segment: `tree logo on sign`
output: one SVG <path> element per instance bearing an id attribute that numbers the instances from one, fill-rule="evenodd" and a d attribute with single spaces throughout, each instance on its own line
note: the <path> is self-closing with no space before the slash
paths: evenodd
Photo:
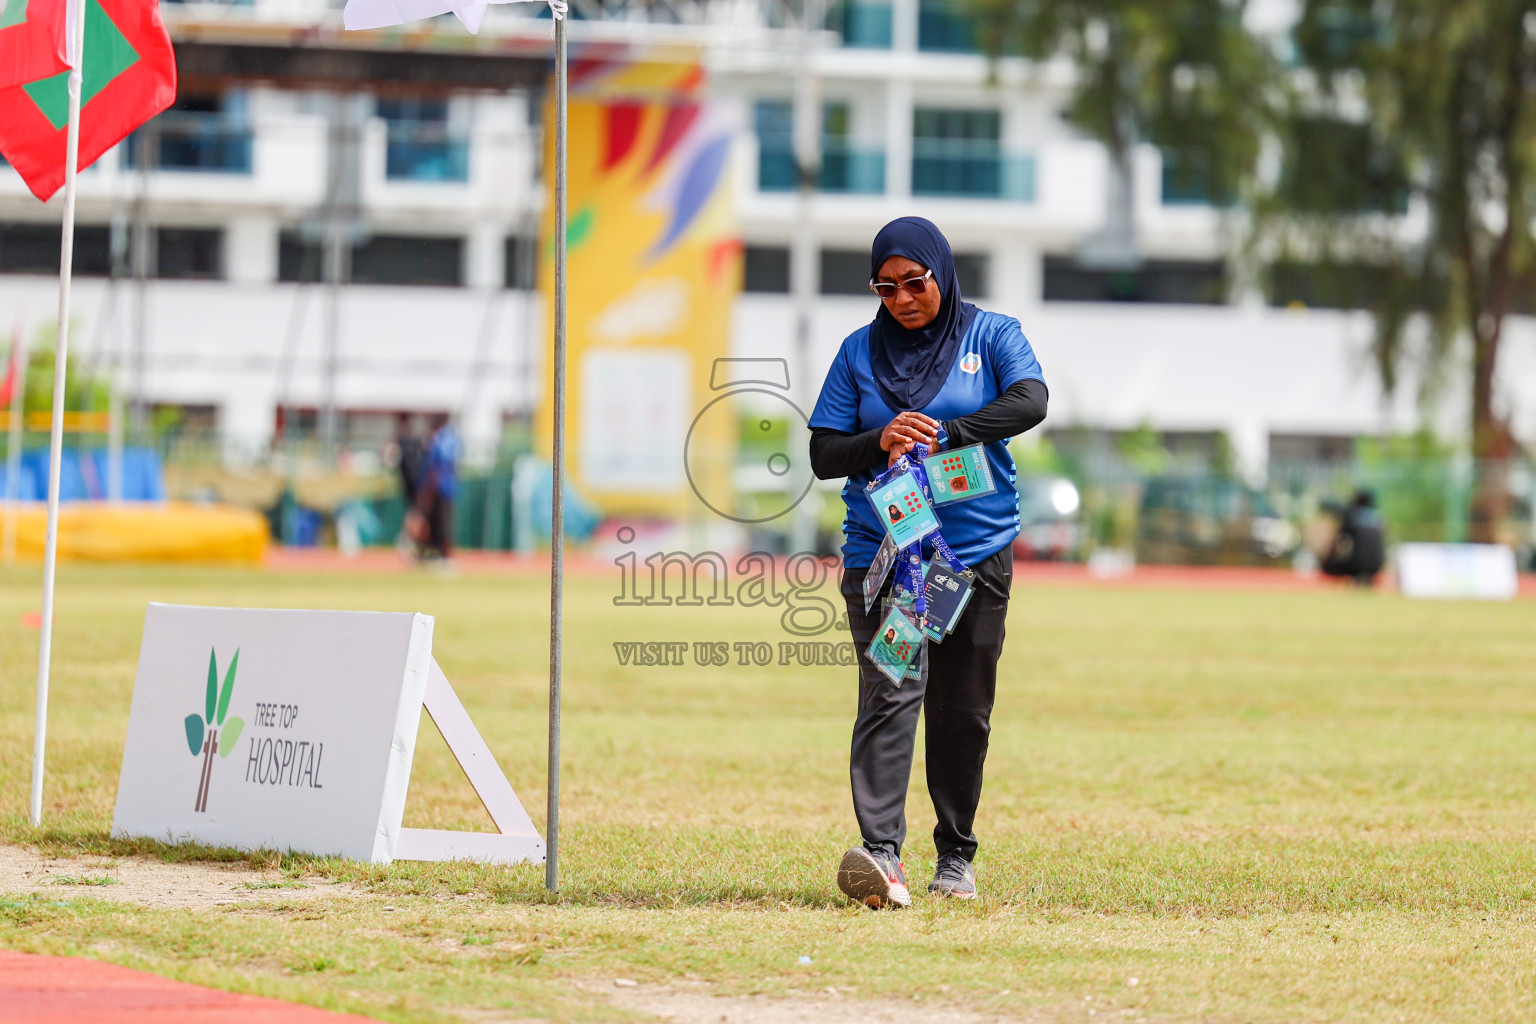
<path id="1" fill-rule="evenodd" d="M 231 659 L 221 688 L 218 681 L 218 669 L 215 650 L 211 648 L 207 679 L 204 715 L 190 714 L 184 721 L 187 742 L 192 756 L 203 755 L 203 762 L 194 810 L 198 812 L 206 812 L 211 776 L 212 757 L 215 753 L 224 758 L 233 750 L 245 723 L 239 716 L 226 718 L 234 685 L 239 656 L 238 648 Z"/>

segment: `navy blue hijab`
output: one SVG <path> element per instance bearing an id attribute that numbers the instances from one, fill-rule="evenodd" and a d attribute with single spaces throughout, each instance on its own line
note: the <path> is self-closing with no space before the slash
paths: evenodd
<path id="1" fill-rule="evenodd" d="M 978 308 L 962 300 L 950 244 L 933 222 L 919 217 L 903 217 L 888 223 L 873 241 L 871 278 L 876 277 L 885 261 L 893 256 L 905 257 L 932 271 L 934 282 L 941 289 L 942 303 L 936 317 L 924 327 L 908 330 L 891 314 L 882 300 L 869 332 L 869 352 L 875 383 L 886 404 L 897 412 L 921 410 L 941 390 L 953 366 L 963 337 Z"/>

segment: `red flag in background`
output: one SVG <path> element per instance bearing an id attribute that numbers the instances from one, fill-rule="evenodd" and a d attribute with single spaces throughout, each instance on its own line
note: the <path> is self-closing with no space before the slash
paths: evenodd
<path id="1" fill-rule="evenodd" d="M 9 408 L 17 377 L 20 349 L 19 334 L 13 337 L 11 349 L 7 361 L 7 372 L 3 382 L 0 382 L 0 407 Z"/>
<path id="2" fill-rule="evenodd" d="M 155 0 L 86 0 L 78 168 L 84 169 L 142 124 L 175 102 L 176 70 L 173 50 Z M 64 184 L 68 102 L 67 71 L 0 91 L 0 153 L 21 175 L 37 198 L 46 201 Z M 61 0 L 26 0 L 29 6 Z"/>
<path id="3" fill-rule="evenodd" d="M 0 0 L 0 90 L 26 83 L 68 70 L 66 32 L 66 0 Z"/>

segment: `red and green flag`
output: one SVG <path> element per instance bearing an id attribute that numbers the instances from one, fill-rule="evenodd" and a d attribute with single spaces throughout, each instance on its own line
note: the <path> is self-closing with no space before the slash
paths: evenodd
<path id="1" fill-rule="evenodd" d="M 7 363 L 7 370 L 4 380 L 0 382 L 0 407 L 10 408 L 13 392 L 15 387 L 20 351 L 20 346 L 13 340 Z"/>
<path id="2" fill-rule="evenodd" d="M 27 83 L 68 69 L 66 34 L 66 0 L 0 0 L 0 89 Z"/>
<path id="3" fill-rule="evenodd" d="M 135 129 L 171 105 L 176 97 L 176 72 L 174 54 L 155 0 L 85 0 L 85 14 L 78 168 L 86 168 Z M 62 186 L 65 176 L 68 105 L 68 70 L 0 91 L 0 153 L 19 172 L 35 196 L 45 201 Z M 25 0 L 29 8 L 45 3 L 63 3 L 59 0 Z"/>

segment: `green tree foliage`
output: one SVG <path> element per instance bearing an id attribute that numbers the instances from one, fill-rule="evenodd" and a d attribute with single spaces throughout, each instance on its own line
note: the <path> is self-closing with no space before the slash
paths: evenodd
<path id="1" fill-rule="evenodd" d="M 1470 510 L 1472 539 L 1493 540 L 1507 507 L 1506 466 L 1515 442 L 1495 403 L 1495 383 L 1505 324 L 1523 293 L 1528 304 L 1532 267 L 1531 201 L 1536 185 L 1536 0 L 1306 0 L 1294 36 L 1300 71 L 1291 76 L 1292 117 L 1281 137 L 1284 168 L 1262 219 L 1271 237 L 1316 259 L 1368 265 L 1375 271 L 1376 359 L 1383 382 L 1392 389 L 1409 354 L 1414 312 L 1428 324 L 1429 380 L 1436 381 L 1458 352 L 1457 342 L 1470 338 L 1471 450 L 1480 465 Z M 1383 216 L 1411 210 L 1425 219 Z"/>
<path id="2" fill-rule="evenodd" d="M 1039 59 L 1065 55 L 1076 65 L 1078 77 L 1067 117 L 1087 133 L 1105 144 L 1117 162 L 1126 167 L 1138 142 L 1155 143 L 1202 174 L 1208 193 L 1219 201 L 1235 199 L 1256 162 L 1268 120 L 1265 109 L 1274 75 L 1272 56 L 1243 26 L 1244 0 L 971 0 L 971 9 L 979 24 L 978 36 L 991 57 L 1013 54 Z"/>
<path id="3" fill-rule="evenodd" d="M 24 396 L 24 412 L 29 413 L 46 413 L 51 410 L 53 398 L 56 327 L 51 325 L 39 332 L 27 349 L 27 367 Z M 66 411 L 105 412 L 110 405 L 110 392 L 107 380 L 82 369 L 78 359 L 70 355 L 66 367 L 65 406 Z M 8 351 L 3 365 L 10 366 Z"/>
<path id="4" fill-rule="evenodd" d="M 1068 116 L 1126 165 L 1131 146 L 1146 140 L 1173 154 L 1204 153 L 1212 199 L 1247 198 L 1253 217 L 1252 251 L 1280 272 L 1311 265 L 1318 293 L 1364 292 L 1376 319 L 1375 360 L 1383 385 L 1391 392 L 1416 350 L 1414 325 L 1427 324 L 1426 382 L 1436 388 L 1470 343 L 1470 445 L 1479 467 L 1470 514 L 1472 539 L 1494 540 L 1507 509 L 1506 464 L 1517 446 L 1496 403 L 1496 381 L 1505 324 L 1511 312 L 1530 312 L 1536 283 L 1532 220 L 1536 183 L 1536 0 L 1301 0 L 1285 64 L 1244 27 L 1245 0 L 968 0 L 991 55 L 1069 56 L 1079 69 Z"/>
<path id="5" fill-rule="evenodd" d="M 1362 439 L 1359 443 L 1360 468 L 1362 480 L 1373 492 L 1388 529 L 1389 536 L 1398 541 L 1464 541 L 1466 481 L 1453 449 L 1425 429 L 1411 435 L 1398 435 L 1380 439 Z"/>

